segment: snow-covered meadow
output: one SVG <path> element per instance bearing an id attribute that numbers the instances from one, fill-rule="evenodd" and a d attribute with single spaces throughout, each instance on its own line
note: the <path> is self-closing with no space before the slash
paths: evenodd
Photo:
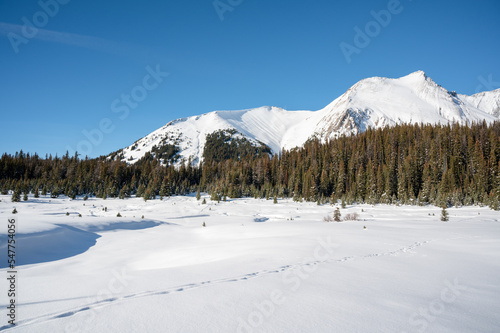
<path id="1" fill-rule="evenodd" d="M 0 196 L 0 242 L 0 294 L 0 330 L 8 332 L 337 332 L 500 332 L 500 214 L 485 207 L 449 208 L 450 222 L 440 222 L 440 208 L 428 207 L 369 205 L 348 206 L 341 214 L 358 213 L 361 221 L 323 222 L 324 216 L 333 215 L 334 206 L 283 200 L 274 205 L 272 200 L 240 199 L 217 203 L 208 200 L 205 206 L 192 195 L 145 202 L 137 197 L 125 200 L 107 199 L 30 198 L 27 202 L 12 203 L 9 196 Z M 7 326 L 7 220 L 13 216 L 17 218 L 18 302 L 16 327 Z M 10 214 L 15 206 L 19 214 Z"/>

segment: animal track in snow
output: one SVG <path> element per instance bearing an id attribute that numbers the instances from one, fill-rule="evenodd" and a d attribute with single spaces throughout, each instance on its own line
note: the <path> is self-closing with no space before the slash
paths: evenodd
<path id="1" fill-rule="evenodd" d="M 428 241 L 417 242 L 397 250 L 381 253 L 368 254 L 359 256 L 349 256 L 338 259 L 332 258 L 324 260 L 319 260 L 301 263 L 285 265 L 279 267 L 275 269 L 265 270 L 249 273 L 235 277 L 224 278 L 193 283 L 172 287 L 164 290 L 148 291 L 125 295 L 98 301 L 64 311 L 44 315 L 34 318 L 18 321 L 16 327 L 24 327 L 45 322 L 73 316 L 88 311 L 133 299 L 145 297 L 160 296 L 181 292 L 223 283 L 231 283 L 245 281 L 256 278 L 291 270 L 298 269 L 302 267 L 328 263 L 341 263 L 354 260 L 362 260 L 386 256 L 394 256 L 403 253 L 411 253 L 415 249 L 431 242 L 435 240 L 426 240 Z M 0 327 L 0 331 L 6 330 L 13 327 L 9 325 Z"/>

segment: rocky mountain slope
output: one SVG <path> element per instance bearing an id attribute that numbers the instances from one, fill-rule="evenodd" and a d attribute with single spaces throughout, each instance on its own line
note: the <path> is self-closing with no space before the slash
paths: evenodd
<path id="1" fill-rule="evenodd" d="M 231 130 L 231 138 L 248 141 L 254 145 L 268 146 L 274 153 L 303 145 L 308 139 L 315 137 L 325 140 L 339 136 L 359 133 L 365 131 L 368 127 L 377 128 L 406 123 L 447 123 L 451 122 L 466 124 L 485 120 L 489 123 L 500 118 L 500 89 L 468 96 L 449 91 L 437 84 L 421 70 L 405 76 L 397 79 L 377 77 L 362 80 L 353 86 L 345 93 L 323 109 L 316 111 L 289 111 L 276 107 L 263 107 L 252 109 L 233 111 L 216 111 L 197 116 L 174 120 L 131 145 L 109 156 L 134 163 L 145 156 L 159 157 L 177 165 L 190 161 L 195 166 L 202 161 L 207 135 L 220 130 Z"/>

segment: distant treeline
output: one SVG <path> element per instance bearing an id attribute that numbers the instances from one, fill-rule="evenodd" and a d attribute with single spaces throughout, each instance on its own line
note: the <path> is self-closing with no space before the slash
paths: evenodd
<path id="1" fill-rule="evenodd" d="M 187 164 L 178 168 L 163 164 L 161 159 L 148 157 L 129 167 L 125 162 L 103 158 L 82 160 L 76 156 L 50 157 L 42 158 L 20 152 L 13 156 L 4 154 L 0 160 L 0 187 L 3 194 L 14 191 L 13 199 L 17 199 L 24 193 L 30 193 L 57 196 L 61 194 L 74 198 L 78 196 L 116 197 L 123 198 L 136 195 L 148 200 L 173 195 L 182 195 L 199 191 L 210 193 L 213 200 L 219 200 L 225 197 L 292 197 L 296 200 L 316 201 L 320 203 L 343 201 L 350 203 L 434 204 L 438 206 L 484 204 L 498 210 L 500 195 L 500 122 L 489 124 L 482 123 L 469 126 L 453 125 L 403 125 L 381 129 L 370 129 L 359 135 L 342 137 L 323 143 L 317 140 L 310 140 L 302 147 L 270 156 L 264 146 L 253 151 L 244 140 L 237 144 L 220 133 L 214 134 L 205 154 L 206 162 L 197 167 Z M 245 149 L 235 153 L 231 149 Z"/>

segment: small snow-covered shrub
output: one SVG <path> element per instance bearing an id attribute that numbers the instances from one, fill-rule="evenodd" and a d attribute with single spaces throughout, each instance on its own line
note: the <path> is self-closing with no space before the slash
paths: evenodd
<path id="1" fill-rule="evenodd" d="M 329 215 L 328 215 L 324 217 L 323 220 L 325 222 L 333 222 L 334 218 Z"/>
<path id="2" fill-rule="evenodd" d="M 334 211 L 334 215 L 333 218 L 336 222 L 340 222 L 341 220 L 341 214 L 339 208 L 337 207 L 338 208 Z"/>
<path id="3" fill-rule="evenodd" d="M 354 212 L 355 213 L 349 213 L 345 215 L 344 220 L 347 221 L 357 221 L 359 220 L 359 216 L 358 213 Z"/>

